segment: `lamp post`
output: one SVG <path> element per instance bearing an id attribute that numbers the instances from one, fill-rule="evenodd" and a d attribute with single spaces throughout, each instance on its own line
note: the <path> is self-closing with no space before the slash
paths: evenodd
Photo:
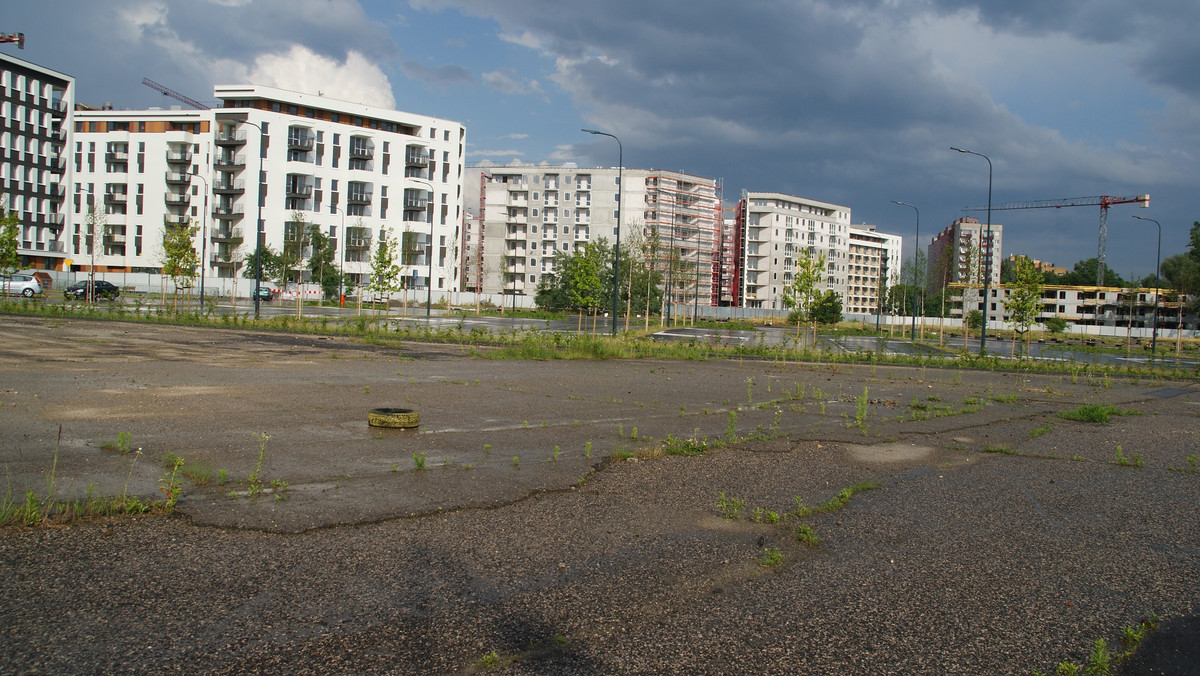
<path id="1" fill-rule="evenodd" d="M 976 155 L 982 157 L 987 161 L 989 169 L 988 186 L 987 220 L 985 240 L 987 245 L 986 268 L 984 280 L 982 325 L 981 330 L 980 355 L 986 355 L 986 336 L 988 321 L 988 304 L 992 266 L 992 258 L 993 252 L 990 222 L 992 198 L 992 164 L 989 157 L 981 153 L 956 147 L 950 147 L 950 149 L 961 153 Z"/>
<path id="2" fill-rule="evenodd" d="M 204 182 L 205 188 L 204 201 L 202 215 L 202 243 L 200 281 L 200 306 L 201 312 L 203 312 L 204 298 L 205 267 L 207 267 L 206 252 L 207 236 L 205 214 L 208 207 L 209 184 L 205 178 L 197 173 L 193 173 L 190 177 L 198 178 Z"/>
<path id="3" fill-rule="evenodd" d="M 434 225 L 432 213 L 427 210 L 429 214 L 430 236 L 427 251 L 428 274 L 427 277 L 427 299 L 426 306 L 427 324 L 430 319 L 431 313 L 432 275 L 432 261 L 434 242 Z M 409 177 L 410 180 L 416 183 L 421 183 L 428 187 L 431 200 L 434 194 L 434 189 L 430 182 Z"/>
<path id="4" fill-rule="evenodd" d="M 917 253 L 919 252 L 919 209 L 915 206 L 901 201 L 891 200 L 892 203 L 913 208 L 916 213 L 916 226 L 913 263 L 913 282 L 914 282 L 912 310 L 912 338 L 915 342 L 916 337 L 917 293 L 916 285 L 917 275 L 916 267 L 918 263 Z"/>
<path id="5" fill-rule="evenodd" d="M 619 253 L 621 221 L 623 214 L 622 204 L 623 172 L 623 145 L 618 137 L 610 133 L 588 129 L 580 129 L 586 133 L 605 136 L 612 138 L 618 143 L 619 151 L 617 206 L 617 224 L 615 232 L 615 238 L 613 268 L 612 326 L 611 333 L 615 337 L 617 329 L 617 313 L 619 293 Z"/>
<path id="6" fill-rule="evenodd" d="M 1155 293 L 1152 318 L 1152 351 L 1151 360 L 1155 360 L 1156 352 L 1157 328 L 1157 319 L 1159 288 L 1159 276 L 1161 260 L 1161 225 L 1157 220 L 1134 215 L 1133 218 L 1154 223 L 1158 229 L 1155 280 Z"/>
<path id="7" fill-rule="evenodd" d="M 331 206 L 335 213 L 340 213 L 342 217 L 341 222 L 341 251 L 338 262 L 339 275 L 338 279 L 339 283 L 339 297 L 338 302 L 340 308 L 342 305 L 342 299 L 344 295 L 344 261 L 347 251 L 347 235 L 345 223 L 346 212 L 338 206 Z"/>

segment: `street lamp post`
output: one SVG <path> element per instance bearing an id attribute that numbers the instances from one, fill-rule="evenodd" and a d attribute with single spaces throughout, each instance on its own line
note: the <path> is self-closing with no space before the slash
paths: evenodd
<path id="1" fill-rule="evenodd" d="M 342 305 L 342 300 L 344 296 L 344 260 L 346 256 L 348 243 L 345 222 L 346 213 L 343 209 L 337 206 L 331 207 L 336 213 L 340 213 L 342 217 L 341 222 L 341 251 L 338 262 L 339 264 L 339 295 L 338 302 L 340 308 Z"/>
<path id="2" fill-rule="evenodd" d="M 1140 220 L 1152 222 L 1157 226 L 1158 230 L 1155 279 L 1155 295 L 1153 307 L 1152 322 L 1152 349 L 1151 360 L 1155 360 L 1156 352 L 1157 328 L 1158 296 L 1159 296 L 1159 278 L 1161 259 L 1161 225 L 1157 220 L 1134 215 L 1133 218 Z"/>
<path id="3" fill-rule="evenodd" d="M 612 325 L 611 332 L 615 337 L 617 329 L 617 313 L 619 293 L 619 254 L 621 220 L 623 216 L 622 202 L 623 176 L 623 145 L 618 137 L 610 133 L 589 129 L 582 129 L 583 132 L 595 135 L 607 136 L 614 139 L 618 143 L 619 151 L 618 183 L 617 204 L 617 224 L 615 232 L 613 271 Z"/>
<path id="4" fill-rule="evenodd" d="M 202 214 L 202 242 L 200 280 L 200 306 L 201 312 L 203 312 L 204 302 L 205 267 L 207 267 L 206 252 L 207 236 L 205 214 L 208 208 L 208 203 L 209 185 L 204 177 L 195 172 L 191 178 L 198 178 L 204 182 L 205 187 L 205 191 Z"/>
<path id="5" fill-rule="evenodd" d="M 987 220 L 985 240 L 987 247 L 986 268 L 984 280 L 982 325 L 981 330 L 980 355 L 986 355 L 986 345 L 988 318 L 988 305 L 993 253 L 991 227 L 990 221 L 992 200 L 992 163 L 989 157 L 981 153 L 952 146 L 950 149 L 962 153 L 976 155 L 982 157 L 987 161 L 989 169 L 988 186 Z"/>
<path id="6" fill-rule="evenodd" d="M 917 273 L 916 267 L 918 263 L 917 253 L 919 252 L 919 209 L 915 206 L 902 201 L 890 200 L 895 204 L 908 207 L 913 208 L 916 213 L 916 226 L 913 261 L 913 282 L 914 282 L 912 310 L 912 339 L 916 341 L 917 306 L 917 291 L 916 287 Z"/>

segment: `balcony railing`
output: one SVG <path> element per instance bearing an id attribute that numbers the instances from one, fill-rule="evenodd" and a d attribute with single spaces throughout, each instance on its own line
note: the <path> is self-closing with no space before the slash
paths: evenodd
<path id="1" fill-rule="evenodd" d="M 363 205 L 370 204 L 372 200 L 372 192 L 352 192 L 347 194 L 347 203 L 350 204 Z"/>
<path id="2" fill-rule="evenodd" d="M 404 202 L 404 209 L 424 209 L 428 206 L 429 200 L 424 198 L 405 197 Z"/>
<path id="3" fill-rule="evenodd" d="M 215 166 L 219 168 L 244 168 L 245 164 L 245 155 L 236 155 L 234 156 L 218 156 L 214 162 Z"/>
<path id="4" fill-rule="evenodd" d="M 288 140 L 288 148 L 291 150 L 305 150 L 305 151 L 313 149 L 315 142 L 315 138 L 312 136 L 293 136 L 289 135 Z"/>
<path id="5" fill-rule="evenodd" d="M 244 214 L 243 207 L 237 206 L 227 207 L 217 206 L 213 208 L 213 215 L 215 218 L 224 219 L 241 218 Z"/>
<path id="6" fill-rule="evenodd" d="M 182 183 L 186 184 L 191 182 L 191 175 L 186 173 L 174 172 L 165 172 L 165 178 L 166 182 L 175 184 Z"/>
<path id="7" fill-rule="evenodd" d="M 240 179 L 236 181 L 215 182 L 213 185 L 213 191 L 217 194 L 236 194 L 244 192 L 244 181 Z"/>
<path id="8" fill-rule="evenodd" d="M 193 157 L 192 153 L 189 149 L 188 151 L 174 152 L 167 152 L 166 159 L 168 163 L 190 163 Z"/>
<path id="9" fill-rule="evenodd" d="M 106 162 L 128 162 L 128 151 L 110 151 L 105 153 Z"/>
<path id="10" fill-rule="evenodd" d="M 225 242 L 237 239 L 242 239 L 242 228 L 216 228 L 211 231 L 211 239 L 215 242 Z"/>
<path id="11" fill-rule="evenodd" d="M 358 237 L 354 237 L 346 239 L 346 248 L 358 250 L 370 249 L 372 240 L 368 237 L 364 238 Z"/>
<path id="12" fill-rule="evenodd" d="M 293 184 L 289 184 L 286 188 L 286 196 L 289 197 L 307 199 L 311 197 L 313 190 L 313 185 Z"/>
<path id="13" fill-rule="evenodd" d="M 370 146 L 351 146 L 349 149 L 348 154 L 351 159 L 373 159 L 374 148 Z"/>
<path id="14" fill-rule="evenodd" d="M 405 163 L 409 166 L 414 166 L 423 167 L 429 165 L 430 157 L 428 153 L 408 152 L 405 156 Z"/>
<path id="15" fill-rule="evenodd" d="M 104 202 L 107 204 L 126 204 L 128 200 L 128 195 L 125 193 L 105 193 L 104 198 Z"/>
<path id="16" fill-rule="evenodd" d="M 190 203 L 190 195 L 186 193 L 181 194 L 167 192 L 164 197 L 165 202 L 170 205 L 185 205 Z"/>
<path id="17" fill-rule="evenodd" d="M 227 130 L 217 131 L 214 139 L 216 144 L 220 146 L 239 146 L 246 144 L 246 134 L 243 130 L 242 132 Z"/>

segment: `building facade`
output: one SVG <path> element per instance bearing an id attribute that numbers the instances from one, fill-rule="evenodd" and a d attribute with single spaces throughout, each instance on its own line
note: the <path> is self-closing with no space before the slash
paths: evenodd
<path id="1" fill-rule="evenodd" d="M 481 171 L 478 202 L 469 204 L 475 216 L 464 234 L 463 289 L 483 292 L 535 296 L 540 277 L 554 272 L 554 255 L 572 252 L 602 238 L 612 245 L 616 240 L 619 219 L 622 242 L 628 243 L 631 237 L 658 241 L 654 253 L 672 303 L 715 305 L 719 296 L 718 270 L 721 230 L 719 185 L 716 180 L 675 172 L 624 168 L 581 168 L 571 164 L 556 166 L 531 165 L 491 167 Z M 621 180 L 620 198 L 625 213 L 618 206 L 618 176 Z"/>
<path id="2" fill-rule="evenodd" d="M 889 289 L 900 282 L 902 254 L 902 237 L 877 231 L 875 225 L 850 225 L 848 232 L 848 247 L 846 292 L 843 298 L 843 312 L 848 313 L 871 314 L 878 313 Z"/>
<path id="3" fill-rule="evenodd" d="M 988 226 L 971 217 L 963 217 L 955 221 L 933 238 L 927 248 L 926 273 L 926 285 L 930 290 L 942 288 L 946 284 L 962 283 L 982 285 L 986 275 L 990 275 L 990 284 L 999 284 L 1002 258 L 1002 244 L 1003 226 L 995 223 L 990 225 L 991 239 L 987 241 Z"/>
<path id="4" fill-rule="evenodd" d="M 211 110 L 81 111 L 76 120 L 76 165 L 74 217 L 81 235 L 72 242 L 78 270 L 94 264 L 99 271 L 156 271 L 163 263 L 161 242 L 165 226 L 199 226 L 195 244 L 209 281 L 226 291 L 259 241 L 273 251 L 298 250 L 304 255 L 305 229 L 314 224 L 330 238 L 339 268 L 360 285 L 370 282 L 371 257 L 385 231 L 399 244 L 396 249 L 406 286 L 440 295 L 452 287 L 459 267 L 455 247 L 461 222 L 465 127 L 456 122 L 262 86 L 216 86 L 223 107 Z M 103 245 L 89 251 L 88 214 L 92 205 L 101 206 L 106 223 Z"/>
<path id="5" fill-rule="evenodd" d="M 18 252 L 22 260 L 22 267 L 63 270 L 67 256 L 65 199 L 72 179 L 67 150 L 70 142 L 74 109 L 74 78 L 6 54 L 0 54 L 0 167 L 0 190 L 3 194 L 4 208 L 17 214 L 19 225 Z"/>
<path id="6" fill-rule="evenodd" d="M 802 256 L 815 257 L 825 255 L 825 274 L 821 290 L 832 289 L 845 299 L 847 295 L 851 211 L 849 207 L 778 193 L 764 192 L 746 192 L 737 209 L 740 243 L 740 294 L 743 308 L 786 309 L 782 299 L 782 290 L 793 281 L 798 259 Z"/>

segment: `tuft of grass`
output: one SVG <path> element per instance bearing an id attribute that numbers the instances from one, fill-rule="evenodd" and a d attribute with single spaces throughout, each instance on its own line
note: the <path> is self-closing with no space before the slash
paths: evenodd
<path id="1" fill-rule="evenodd" d="M 1172 471 L 1187 474 L 1195 474 L 1200 473 L 1200 456 L 1194 454 L 1186 456 L 1187 468 L 1182 468 L 1168 467 L 1168 471 Z"/>
<path id="2" fill-rule="evenodd" d="M 592 445 L 592 441 L 587 441 L 585 445 L 585 452 L 584 454 L 586 459 L 590 459 L 591 457 Z"/>
<path id="3" fill-rule="evenodd" d="M 417 453 L 413 452 L 412 457 L 415 471 L 423 471 L 426 467 L 426 452 Z"/>
<path id="4" fill-rule="evenodd" d="M 1050 425 L 1043 425 L 1031 430 L 1030 435 L 1031 437 L 1036 438 L 1052 430 L 1054 426 Z"/>
<path id="5" fill-rule="evenodd" d="M 778 566 L 782 563 L 784 558 L 782 552 L 777 548 L 769 547 L 764 549 L 763 555 L 759 560 L 759 565 L 769 568 Z"/>
<path id="6" fill-rule="evenodd" d="M 1017 451 L 1008 447 L 1009 446 L 1002 444 L 996 445 L 986 444 L 982 452 L 988 453 L 992 453 L 1008 455 L 1018 455 Z"/>
<path id="7" fill-rule="evenodd" d="M 1122 447 L 1118 444 L 1114 458 L 1114 463 L 1120 466 L 1141 468 L 1145 464 L 1144 459 L 1140 454 L 1136 453 L 1128 459 L 1123 453 Z"/>
<path id="8" fill-rule="evenodd" d="M 1058 417 L 1079 422 L 1102 423 L 1107 423 L 1112 416 L 1142 415 L 1140 411 L 1134 410 L 1122 410 L 1113 405 L 1105 404 L 1092 404 L 1082 406 L 1070 411 L 1062 411 L 1058 413 Z"/>
<path id="9" fill-rule="evenodd" d="M 512 461 L 513 466 L 517 468 L 519 468 L 519 457 L 517 456 L 513 456 Z"/>
<path id="10" fill-rule="evenodd" d="M 818 508 L 818 511 L 825 512 L 831 512 L 839 510 L 847 506 L 854 494 L 865 491 L 879 488 L 881 484 L 877 481 L 869 480 L 842 489 L 833 499 Z"/>
<path id="11" fill-rule="evenodd" d="M 676 438 L 669 434 L 663 443 L 662 452 L 667 455 L 674 455 L 691 456 L 702 455 L 708 450 L 706 440 L 702 440 L 698 439 L 694 436 L 690 438 Z"/>
<path id="12" fill-rule="evenodd" d="M 745 506 L 745 501 L 738 498 L 727 497 L 725 492 L 721 492 L 718 497 L 715 504 L 724 519 L 736 519 L 739 513 Z"/>
<path id="13" fill-rule="evenodd" d="M 813 528 L 807 524 L 797 524 L 792 530 L 797 541 L 811 547 L 815 547 L 819 545 L 820 541 L 818 536 Z"/>

